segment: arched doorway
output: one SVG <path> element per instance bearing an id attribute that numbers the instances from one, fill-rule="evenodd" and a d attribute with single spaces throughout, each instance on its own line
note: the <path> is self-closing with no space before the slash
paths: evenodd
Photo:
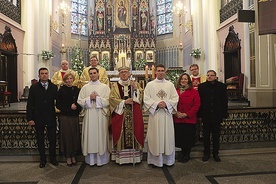
<path id="1" fill-rule="evenodd" d="M 4 34 L 0 34 L 0 70 L 1 72 L 0 77 L 0 81 L 4 81 L 8 82 L 8 91 L 12 92 L 11 98 L 11 102 L 17 102 L 18 100 L 17 96 L 18 98 L 17 90 L 18 92 L 17 75 L 17 49 L 16 45 L 15 40 L 12 35 L 10 27 L 6 26 Z"/>

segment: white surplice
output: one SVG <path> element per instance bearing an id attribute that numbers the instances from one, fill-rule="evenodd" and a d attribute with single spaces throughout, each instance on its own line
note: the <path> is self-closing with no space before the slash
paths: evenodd
<path id="1" fill-rule="evenodd" d="M 177 108 L 178 99 L 179 97 L 173 84 L 165 79 L 161 80 L 156 79 L 148 83 L 144 91 L 144 109 L 149 112 L 148 126 L 147 133 L 146 141 L 148 142 L 148 164 L 154 164 L 154 165 L 162 168 L 163 164 L 169 165 L 173 165 L 175 160 L 175 144 L 174 129 L 172 113 L 176 112 Z M 160 101 L 164 101 L 166 104 L 166 108 L 162 109 L 158 108 L 157 106 Z"/>
<path id="2" fill-rule="evenodd" d="M 80 91 L 78 98 L 78 104 L 82 106 L 85 110 L 85 113 L 82 128 L 82 150 L 83 154 L 86 158 L 85 157 L 86 164 L 93 165 L 97 164 L 99 166 L 105 164 L 109 162 L 109 155 L 107 147 L 108 147 L 108 127 L 109 105 L 109 99 L 110 89 L 107 85 L 102 83 L 98 81 L 94 82 L 90 81 L 88 84 L 84 85 Z M 95 93 L 100 95 L 96 97 L 96 100 L 90 100 L 90 94 Z"/>

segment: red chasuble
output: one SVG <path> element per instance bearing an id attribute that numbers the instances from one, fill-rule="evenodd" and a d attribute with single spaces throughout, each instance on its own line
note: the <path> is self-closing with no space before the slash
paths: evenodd
<path id="1" fill-rule="evenodd" d="M 113 144 L 116 145 L 121 136 L 129 137 L 128 136 L 124 136 L 128 134 L 132 135 L 132 132 L 128 132 L 128 129 L 126 129 L 127 125 L 132 127 L 132 122 L 134 125 L 134 131 L 135 141 L 136 141 L 142 146 L 144 146 L 144 125 L 142 111 L 139 104 L 135 102 L 134 102 L 132 107 L 132 109 L 130 105 L 126 105 L 129 106 L 124 108 L 124 113 L 121 115 L 114 113 L 112 115 L 112 121 L 111 119 L 112 126 Z M 118 88 L 121 96 L 121 100 L 123 95 L 122 86 L 118 83 Z M 127 138 L 125 138 L 125 144 L 126 146 L 132 144 L 132 141 L 127 141 Z"/>

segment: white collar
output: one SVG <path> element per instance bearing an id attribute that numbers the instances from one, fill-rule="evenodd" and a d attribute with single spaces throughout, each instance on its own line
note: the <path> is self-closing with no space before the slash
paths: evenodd
<path id="1" fill-rule="evenodd" d="M 124 81 L 120 79 L 118 82 L 120 84 L 124 86 L 126 86 L 130 85 L 130 80 L 129 79 L 126 81 Z"/>
<path id="2" fill-rule="evenodd" d="M 98 80 L 94 82 L 92 81 L 90 81 L 89 84 L 98 84 L 102 83 Z"/>
<path id="3" fill-rule="evenodd" d="M 167 80 L 164 78 L 161 80 L 160 80 L 156 78 L 154 81 L 157 82 L 165 82 Z"/>
<path id="4" fill-rule="evenodd" d="M 69 69 L 65 70 L 61 69 L 60 72 L 65 72 L 69 71 Z"/>

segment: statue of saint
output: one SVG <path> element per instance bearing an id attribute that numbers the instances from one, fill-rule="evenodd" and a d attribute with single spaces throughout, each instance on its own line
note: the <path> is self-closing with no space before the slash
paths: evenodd
<path id="1" fill-rule="evenodd" d="M 124 4 L 124 1 L 120 1 L 118 7 L 118 19 L 121 27 L 126 27 L 126 20 L 127 12 L 126 8 Z"/>
<path id="2" fill-rule="evenodd" d="M 144 12 L 141 14 L 141 18 L 142 22 L 141 20 L 142 24 L 142 30 L 146 30 L 147 26 L 147 17 L 145 13 Z"/>
<path id="3" fill-rule="evenodd" d="M 103 12 L 99 12 L 98 15 L 97 20 L 98 18 L 98 30 L 103 30 L 104 18 Z"/>

